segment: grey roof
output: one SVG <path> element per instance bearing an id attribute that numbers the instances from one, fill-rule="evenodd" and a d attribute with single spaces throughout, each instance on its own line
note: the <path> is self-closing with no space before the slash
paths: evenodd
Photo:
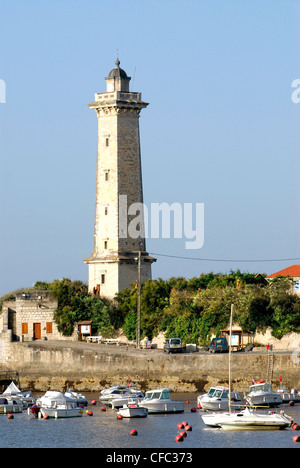
<path id="1" fill-rule="evenodd" d="M 130 77 L 128 77 L 125 71 L 119 67 L 120 63 L 119 59 L 117 59 L 115 63 L 116 64 L 116 68 L 112 69 L 109 74 L 108 77 L 109 78 L 115 78 L 130 79 Z"/>

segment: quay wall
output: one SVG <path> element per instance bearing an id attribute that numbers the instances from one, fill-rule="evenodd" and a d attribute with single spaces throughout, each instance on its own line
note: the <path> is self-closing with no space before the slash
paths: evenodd
<path id="1" fill-rule="evenodd" d="M 4 342 L 0 337 L 0 373 L 6 371 L 17 371 L 19 375 L 21 388 L 36 391 L 59 390 L 64 391 L 68 386 L 78 391 L 98 391 L 102 388 L 116 383 L 127 383 L 128 377 L 144 391 L 159 386 L 170 387 L 173 391 L 184 392 L 201 392 L 211 385 L 228 385 L 228 354 L 220 354 L 216 355 L 195 353 L 188 353 L 173 355 L 167 355 L 158 350 L 137 350 L 115 345 L 110 346 L 80 343 L 45 343 L 41 342 L 25 343 L 14 343 Z M 252 379 L 266 379 L 268 368 L 268 352 L 253 353 L 233 353 L 232 366 L 232 377 L 235 391 L 247 391 Z M 300 390 L 300 367 L 299 360 L 294 353 L 274 353 L 273 385 L 276 389 L 281 375 L 288 389 L 293 388 Z"/>

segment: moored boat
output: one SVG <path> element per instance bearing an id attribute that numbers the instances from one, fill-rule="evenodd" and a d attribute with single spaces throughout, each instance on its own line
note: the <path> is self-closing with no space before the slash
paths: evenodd
<path id="1" fill-rule="evenodd" d="M 71 399 L 74 399 L 77 405 L 78 406 L 82 406 L 80 405 L 86 406 L 88 405 L 88 401 L 86 397 L 83 394 L 79 393 L 76 392 L 70 389 L 67 389 L 65 393 L 65 396 Z"/>
<path id="2" fill-rule="evenodd" d="M 123 407 L 119 408 L 118 413 L 116 413 L 124 418 L 132 418 L 147 417 L 148 413 L 148 409 L 145 407 L 140 406 L 137 402 L 133 400 L 129 400 L 128 403 L 123 405 Z"/>
<path id="3" fill-rule="evenodd" d="M 203 410 L 214 411 L 228 411 L 229 407 L 229 388 L 222 386 L 218 386 L 214 387 L 211 387 L 208 393 L 204 395 L 199 395 L 197 399 L 198 406 L 199 404 Z M 240 409 L 242 402 L 242 398 L 239 392 L 231 392 L 231 401 L 233 409 Z"/>
<path id="4" fill-rule="evenodd" d="M 278 392 L 281 396 L 284 404 L 285 403 L 291 403 L 289 402 L 299 403 L 300 401 L 300 394 L 296 389 L 292 389 L 289 393 L 286 388 L 286 387 L 281 385 L 277 390 L 277 394 Z"/>
<path id="5" fill-rule="evenodd" d="M 171 399 L 170 396 L 171 388 L 158 388 L 156 389 L 147 391 L 145 394 L 145 398 L 141 401 L 140 406 L 147 408 L 149 414 L 162 413 L 180 413 L 184 412 L 184 401 L 176 401 Z"/>
<path id="6" fill-rule="evenodd" d="M 251 430 L 279 430 L 287 428 L 291 425 L 291 421 L 285 414 L 279 413 L 259 414 L 248 408 L 247 408 L 242 411 L 237 413 L 223 413 L 211 415 L 202 415 L 203 422 L 208 426 L 213 427 L 218 427 L 228 431 Z"/>
<path id="7" fill-rule="evenodd" d="M 282 404 L 283 402 L 282 396 L 278 393 L 273 392 L 271 386 L 268 382 L 262 380 L 257 382 L 250 386 L 249 393 L 245 397 L 247 403 L 251 406 L 262 406 L 271 408 L 276 407 Z"/>
<path id="8" fill-rule="evenodd" d="M 130 398 L 137 398 L 142 399 L 144 398 L 144 394 L 134 386 L 114 385 L 110 387 L 102 390 L 100 394 L 99 400 L 104 404 L 111 406 L 115 408 L 120 407 L 127 403 Z"/>
<path id="9" fill-rule="evenodd" d="M 0 395 L 0 414 L 18 413 L 22 413 L 23 409 L 24 409 L 23 404 L 23 403 L 19 398 L 15 397 L 10 397 L 7 395 Z"/>
<path id="10" fill-rule="evenodd" d="M 43 417 L 46 416 L 57 419 L 60 418 L 66 418 L 79 417 L 83 415 L 83 410 L 77 406 L 77 403 L 72 399 L 67 397 L 63 394 L 59 392 L 51 391 L 47 391 L 45 395 L 37 400 L 37 404 L 40 408 L 40 413 Z"/>
<path id="11" fill-rule="evenodd" d="M 11 383 L 6 389 L 3 393 L 4 396 L 9 397 L 15 397 L 21 400 L 23 404 L 23 407 L 26 408 L 29 406 L 36 404 L 36 400 L 33 396 L 31 391 L 22 391 L 18 388 L 14 382 L 11 382 Z"/>

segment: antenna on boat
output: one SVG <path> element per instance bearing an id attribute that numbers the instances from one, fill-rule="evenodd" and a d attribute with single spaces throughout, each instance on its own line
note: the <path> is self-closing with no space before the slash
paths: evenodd
<path id="1" fill-rule="evenodd" d="M 232 385 L 231 366 L 231 361 L 232 343 L 232 326 L 233 318 L 234 306 L 235 305 L 231 304 L 230 327 L 230 334 L 229 353 L 229 401 L 228 399 L 229 405 L 229 413 L 231 413 L 231 401 Z"/>

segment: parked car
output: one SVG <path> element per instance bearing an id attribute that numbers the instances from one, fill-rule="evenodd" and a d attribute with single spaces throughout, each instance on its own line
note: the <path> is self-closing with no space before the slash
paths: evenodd
<path id="1" fill-rule="evenodd" d="M 211 342 L 209 346 L 209 352 L 213 353 L 222 352 L 228 352 L 229 350 L 227 339 L 224 337 L 217 337 L 219 338 L 214 338 Z"/>
<path id="2" fill-rule="evenodd" d="M 164 352 L 169 353 L 174 353 L 179 352 L 179 353 L 183 352 L 183 350 L 182 343 L 180 338 L 168 338 L 164 344 Z"/>

